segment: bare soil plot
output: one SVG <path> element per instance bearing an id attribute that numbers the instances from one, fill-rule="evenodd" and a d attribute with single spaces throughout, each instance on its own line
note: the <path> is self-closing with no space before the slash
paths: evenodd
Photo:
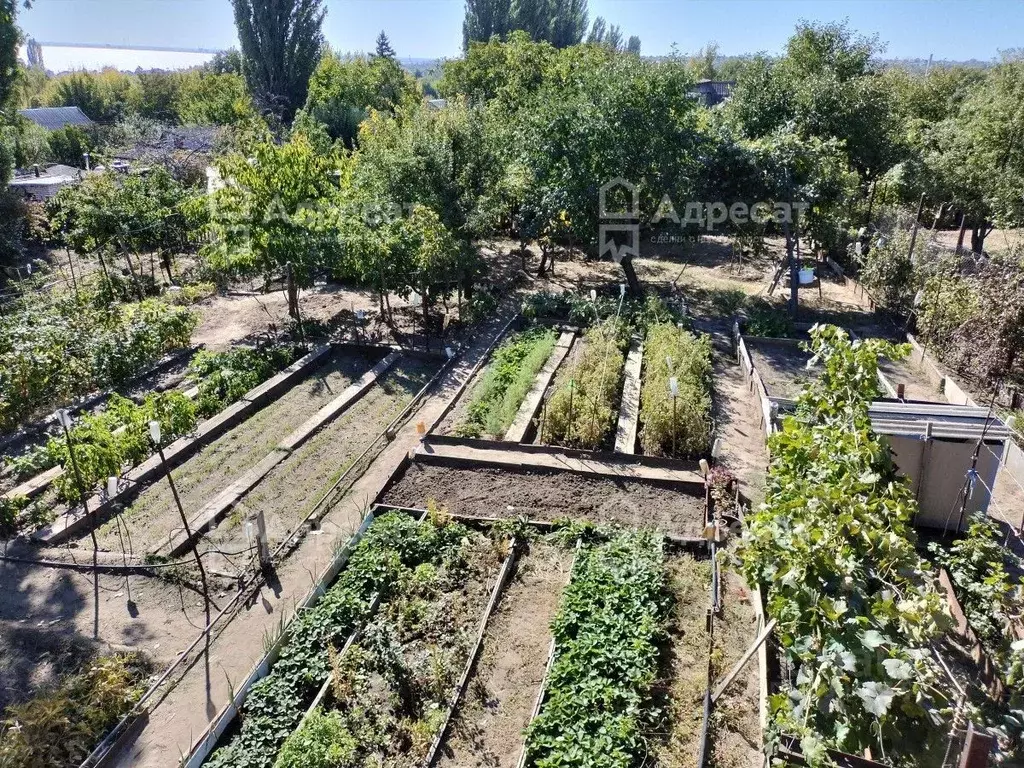
<path id="1" fill-rule="evenodd" d="M 947 402 L 937 386 L 928 380 L 927 376 L 904 361 L 893 361 L 884 359 L 879 361 L 879 369 L 895 388 L 902 383 L 905 389 L 905 400 L 945 403 Z"/>
<path id="2" fill-rule="evenodd" d="M 667 533 L 688 537 L 701 536 L 704 524 L 704 497 L 690 495 L 677 489 L 649 483 L 588 477 L 571 473 L 548 473 L 480 468 L 472 469 L 413 463 L 385 495 L 385 503 L 397 506 L 422 508 L 432 500 L 454 514 L 482 517 L 514 517 L 520 515 L 543 521 L 570 518 L 641 528 L 657 528 Z"/>
<path id="3" fill-rule="evenodd" d="M 242 551 L 247 545 L 243 520 L 259 511 L 264 513 L 271 547 L 285 538 L 331 488 L 339 477 L 399 414 L 442 364 L 438 361 L 408 356 L 401 359 L 358 401 L 339 417 L 327 425 L 263 478 L 257 486 L 245 496 L 229 517 L 208 533 L 200 544 L 201 551 L 208 542 L 224 552 Z M 216 568 L 217 558 L 211 558 L 211 566 Z"/>
<path id="4" fill-rule="evenodd" d="M 763 763 L 759 702 L 759 667 L 755 656 L 743 669 L 715 705 L 710 730 L 710 764 L 716 768 L 760 768 Z M 756 639 L 757 633 L 756 618 L 751 601 L 753 596 L 740 576 L 722 567 L 721 580 L 722 617 L 715 617 L 714 643 L 712 655 L 713 678 L 716 682 L 722 679 Z"/>
<path id="5" fill-rule="evenodd" d="M 523 746 L 523 731 L 528 724 L 544 675 L 551 639 L 550 624 L 557 612 L 560 596 L 568 580 L 572 559 L 572 551 L 537 541 L 516 562 L 515 571 L 490 620 L 482 650 L 437 765 L 446 768 L 515 768 Z"/>
<path id="6" fill-rule="evenodd" d="M 811 356 L 794 344 L 780 343 L 761 340 L 747 340 L 746 345 L 755 368 L 762 378 L 770 396 L 795 399 L 805 384 L 814 377 L 814 373 L 807 370 L 806 365 Z"/>
<path id="7" fill-rule="evenodd" d="M 655 744 L 653 752 L 655 764 L 663 768 L 696 764 L 700 748 L 704 698 L 706 689 L 709 642 L 706 619 L 710 601 L 711 565 L 710 560 L 698 560 L 685 552 L 673 552 L 666 557 L 666 585 L 673 602 L 667 629 L 668 633 L 657 694 L 664 702 L 666 716 L 662 738 L 651 741 Z"/>
<path id="8" fill-rule="evenodd" d="M 331 353 L 325 362 L 303 380 L 240 424 L 207 446 L 172 472 L 186 514 L 190 516 L 238 476 L 263 459 L 276 444 L 328 402 L 339 395 L 360 375 L 371 367 L 382 355 L 341 349 Z M 121 549 L 118 523 L 127 528 L 134 551 L 140 554 L 162 544 L 176 527 L 180 527 L 180 519 L 167 479 L 162 478 L 143 491 L 117 518 L 105 524 L 97 533 L 100 547 L 112 551 Z"/>

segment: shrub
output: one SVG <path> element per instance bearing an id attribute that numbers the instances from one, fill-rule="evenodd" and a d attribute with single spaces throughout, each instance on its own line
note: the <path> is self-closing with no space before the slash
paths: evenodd
<path id="1" fill-rule="evenodd" d="M 547 407 L 544 428 L 546 437 L 554 443 L 594 450 L 601 446 L 617 418 L 616 406 L 621 388 L 625 343 L 624 325 L 611 318 L 590 328 L 582 338 L 583 348 L 581 356 L 552 397 Z"/>
<path id="2" fill-rule="evenodd" d="M 536 327 L 514 335 L 499 347 L 481 382 L 474 391 L 469 405 L 466 421 L 458 427 L 457 435 L 476 437 L 485 434 L 500 439 L 512 423 L 524 398 L 531 387 L 537 374 L 549 357 L 556 341 L 556 334 L 552 329 Z"/>
<path id="3" fill-rule="evenodd" d="M 130 710 L 142 695 L 148 667 L 140 655 L 131 653 L 102 657 L 93 662 L 86 671 L 68 678 L 54 691 L 42 694 L 23 704 L 9 707 L 0 726 L 0 764 L 14 766 L 60 766 L 80 764 L 108 731 Z"/>
<path id="4" fill-rule="evenodd" d="M 909 250 L 911 234 L 902 230 L 896 230 L 887 237 L 876 237 L 866 255 L 857 255 L 860 268 L 860 278 L 876 300 L 888 309 L 902 313 L 910 312 L 918 286 L 914 263 Z M 924 253 L 926 237 L 920 235 L 917 239 L 914 256 L 919 259 Z"/>
<path id="5" fill-rule="evenodd" d="M 76 475 L 71 470 L 66 438 L 61 434 L 50 439 L 46 447 L 50 466 L 63 465 L 67 471 L 53 482 L 60 499 L 67 502 L 77 502 L 82 492 L 87 493 L 105 478 L 118 475 L 125 466 L 134 466 L 152 453 L 148 428 L 149 421 L 158 421 L 161 425 L 162 440 L 169 441 L 193 431 L 196 423 L 196 405 L 181 392 L 172 391 L 163 393 L 150 393 L 140 406 L 117 394 L 112 395 L 105 409 L 97 414 L 84 416 L 70 429 L 75 451 L 75 457 L 84 488 L 78 488 Z"/>
<path id="6" fill-rule="evenodd" d="M 645 344 L 640 413 L 640 440 L 645 454 L 659 456 L 668 455 L 696 457 L 708 452 L 711 432 L 711 339 L 705 335 L 696 336 L 671 324 L 664 323 L 651 326 Z M 678 380 L 678 392 L 674 409 L 669 385 L 671 376 Z"/>
<path id="7" fill-rule="evenodd" d="M 254 348 L 240 347 L 226 352 L 202 351 L 195 355 L 189 365 L 188 376 L 191 381 L 198 382 L 199 392 L 197 403 L 198 413 L 204 417 L 212 416 L 239 399 L 247 392 L 272 376 L 296 359 L 297 352 L 296 348 L 275 346 Z"/>
<path id="8" fill-rule="evenodd" d="M 199 317 L 187 309 L 171 306 L 158 299 L 149 299 L 137 304 L 98 306 L 94 295 L 84 290 L 77 295 L 66 293 L 53 296 L 23 296 L 14 311 L 0 318 L 0 429 L 8 429 L 48 408 L 99 388 L 123 383 L 164 354 L 187 345 Z"/>
<path id="9" fill-rule="evenodd" d="M 795 334 L 792 322 L 785 309 L 762 299 L 753 299 L 749 302 L 746 312 L 746 320 L 744 324 L 744 334 L 752 336 L 770 338 L 790 338 Z"/>

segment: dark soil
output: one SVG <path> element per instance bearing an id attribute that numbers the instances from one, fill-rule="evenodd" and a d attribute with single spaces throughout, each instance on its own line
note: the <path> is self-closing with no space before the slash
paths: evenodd
<path id="1" fill-rule="evenodd" d="M 747 341 L 746 345 L 751 357 L 752 363 L 764 382 L 770 396 L 795 399 L 805 384 L 814 377 L 814 373 L 805 367 L 811 355 L 793 344 L 756 341 Z"/>
<path id="2" fill-rule="evenodd" d="M 550 521 L 568 517 L 600 523 L 637 527 L 652 527 L 679 536 L 696 537 L 702 534 L 704 517 L 704 499 L 679 490 L 649 483 L 589 477 L 566 472 L 511 471 L 491 468 L 466 469 L 414 463 L 385 495 L 384 503 L 399 506 L 424 508 L 429 500 L 436 502 L 454 514 L 484 517 L 510 517 L 525 515 L 535 520 Z"/>
<path id="3" fill-rule="evenodd" d="M 572 559 L 571 551 L 534 541 L 529 552 L 517 560 L 514 573 L 488 625 L 483 649 L 453 723 L 451 735 L 444 746 L 439 765 L 449 768 L 515 768 L 524 742 L 523 730 L 528 725 L 544 674 L 551 641 L 550 624 L 557 611 L 560 596 L 568 580 Z"/>

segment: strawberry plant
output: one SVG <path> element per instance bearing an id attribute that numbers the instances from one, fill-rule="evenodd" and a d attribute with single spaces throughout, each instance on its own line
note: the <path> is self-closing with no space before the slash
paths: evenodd
<path id="1" fill-rule="evenodd" d="M 601 767 L 616 768 L 641 764 L 648 753 L 644 733 L 658 713 L 652 703 L 652 686 L 658 674 L 660 644 L 664 639 L 668 605 L 665 596 L 663 540 L 659 534 L 649 531 L 620 533 L 604 543 L 588 545 L 581 551 L 552 627 L 557 652 L 546 687 L 546 698 L 538 717 L 530 724 L 526 739 L 528 764 L 541 768 Z"/>
<path id="2" fill-rule="evenodd" d="M 481 382 L 475 389 L 468 407 L 467 419 L 455 431 L 460 436 L 479 437 L 484 433 L 499 440 L 511 425 L 522 402 L 532 385 L 537 374 L 549 357 L 556 341 L 556 334 L 552 329 L 536 327 L 514 335 L 499 347 Z"/>
<path id="3" fill-rule="evenodd" d="M 946 735 L 931 724 L 946 715 L 953 698 L 930 650 L 948 627 L 948 616 L 932 568 L 917 552 L 911 521 L 917 509 L 912 490 L 896 473 L 887 446 L 872 432 L 867 406 L 878 393 L 877 357 L 902 358 L 908 350 L 879 340 L 852 342 L 845 332 L 833 326 L 815 326 L 808 349 L 823 372 L 801 392 L 795 412 L 769 440 L 771 459 L 764 502 L 749 520 L 737 553 L 746 580 L 766 590 L 768 614 L 778 620 L 775 636 L 796 677 L 782 681 L 782 691 L 770 697 L 771 739 L 781 733 L 796 734 L 811 765 L 825 763 L 827 747 L 858 754 L 869 746 L 879 759 L 925 754 Z"/>
<path id="4" fill-rule="evenodd" d="M 626 341 L 625 327 L 622 322 L 612 318 L 590 328 L 582 339 L 583 351 L 573 366 L 567 370 L 547 407 L 544 427 L 545 439 L 551 443 L 594 450 L 600 447 L 611 430 L 617 418 L 617 404 L 622 382 Z"/>
<path id="5" fill-rule="evenodd" d="M 640 411 L 640 441 L 645 454 L 660 456 L 667 455 L 701 457 L 710 449 L 711 422 L 711 344 L 708 335 L 696 335 L 671 323 L 658 323 L 649 328 L 645 342 Z M 679 393 L 673 398 L 670 388 L 671 378 L 676 378 Z"/>
<path id="6" fill-rule="evenodd" d="M 288 627 L 286 643 L 278 660 L 268 675 L 250 689 L 242 711 L 240 728 L 205 764 L 219 768 L 271 768 L 285 740 L 297 727 L 305 711 L 330 672 L 332 654 L 340 649 L 355 627 L 366 619 L 370 601 L 376 593 L 386 600 L 412 578 L 418 567 L 427 564 L 437 567 L 456 560 L 469 532 L 464 526 L 447 521 L 443 516 L 433 516 L 422 524 L 401 513 L 388 513 L 375 520 L 351 556 L 340 576 L 315 607 L 298 615 Z M 330 733 L 328 724 L 320 730 Z"/>

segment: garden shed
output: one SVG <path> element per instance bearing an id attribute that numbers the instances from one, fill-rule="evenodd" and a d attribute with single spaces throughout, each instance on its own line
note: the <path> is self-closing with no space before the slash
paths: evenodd
<path id="1" fill-rule="evenodd" d="M 919 511 L 914 521 L 915 526 L 941 530 L 966 530 L 971 513 L 987 511 L 1000 461 L 1011 435 L 1007 426 L 985 408 L 934 403 L 908 403 L 892 400 L 879 400 L 872 404 L 870 413 L 873 429 L 889 441 L 898 470 L 909 479 L 919 505 Z M 980 439 L 990 450 L 979 450 L 975 474 L 971 473 L 974 453 Z M 963 500 L 966 486 L 966 506 Z"/>

